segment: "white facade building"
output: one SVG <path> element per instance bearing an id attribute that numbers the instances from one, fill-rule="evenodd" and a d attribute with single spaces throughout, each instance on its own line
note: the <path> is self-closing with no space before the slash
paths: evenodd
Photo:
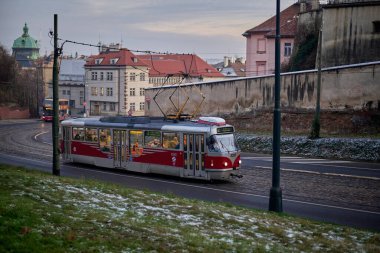
<path id="1" fill-rule="evenodd" d="M 91 116 L 110 115 L 128 115 L 139 116 L 144 115 L 145 99 L 144 89 L 152 86 L 149 82 L 149 70 L 147 65 L 141 61 L 132 53 L 126 49 L 102 52 L 98 55 L 90 57 L 85 67 L 86 109 L 86 114 Z"/>
<path id="2" fill-rule="evenodd" d="M 60 63 L 59 79 L 58 86 L 58 95 L 60 99 L 67 99 L 69 102 L 69 111 L 71 115 L 75 116 L 79 116 L 83 115 L 84 109 L 83 103 L 85 98 L 85 85 L 84 87 L 85 79 L 85 73 L 84 66 L 86 61 L 82 59 L 62 59 Z M 53 83 L 49 83 L 48 93 L 47 97 L 51 98 L 53 97 L 52 84 Z"/>

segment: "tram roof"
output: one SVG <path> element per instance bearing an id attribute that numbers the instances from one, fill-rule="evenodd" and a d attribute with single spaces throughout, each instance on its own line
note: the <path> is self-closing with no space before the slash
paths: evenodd
<path id="1" fill-rule="evenodd" d="M 212 128 L 217 128 L 218 126 L 202 123 L 196 121 L 186 120 L 182 121 L 166 120 L 164 118 L 152 117 L 133 117 L 116 116 L 112 117 L 82 118 L 68 119 L 61 122 L 62 126 L 87 127 L 94 127 L 117 128 L 137 129 L 146 130 L 150 129 L 155 130 L 178 131 L 181 132 L 210 132 Z M 231 125 L 226 124 L 223 127 Z"/>

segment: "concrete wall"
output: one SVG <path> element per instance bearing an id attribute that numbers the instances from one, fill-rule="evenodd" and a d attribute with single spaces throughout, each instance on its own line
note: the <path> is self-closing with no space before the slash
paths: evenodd
<path id="1" fill-rule="evenodd" d="M 364 62 L 376 61 L 380 60 L 380 33 L 375 28 L 375 23 L 380 21 L 380 2 L 373 1 L 372 3 L 363 3 L 340 5 L 342 4 L 332 5 L 326 5 L 323 10 L 322 67 L 337 66 L 347 64 L 352 64 Z"/>
<path id="2" fill-rule="evenodd" d="M 205 97 L 201 110 L 201 115 L 240 114 L 257 110 L 274 108 L 274 75 L 268 76 L 254 77 L 212 82 L 203 82 L 185 85 L 180 88 L 171 86 L 161 88 L 160 93 L 156 98 L 160 106 L 165 113 L 175 112 L 174 107 L 168 98 L 173 93 L 172 100 L 177 108 L 181 107 L 189 96 L 189 100 L 186 104 L 184 112 L 191 114 L 202 100 L 201 92 Z M 321 110 L 360 110 L 364 108 L 380 109 L 380 62 L 322 69 Z M 316 104 L 317 86 L 317 70 L 281 74 L 281 105 L 283 109 L 314 109 Z M 160 88 L 152 88 L 145 91 L 147 105 L 144 110 L 147 116 L 163 116 L 153 100 Z"/>
<path id="3" fill-rule="evenodd" d="M 25 119 L 30 118 L 30 116 L 29 109 L 22 108 L 15 106 L 11 107 L 13 106 L 7 107 L 9 106 L 0 106 L 0 120 L 11 119 Z"/>

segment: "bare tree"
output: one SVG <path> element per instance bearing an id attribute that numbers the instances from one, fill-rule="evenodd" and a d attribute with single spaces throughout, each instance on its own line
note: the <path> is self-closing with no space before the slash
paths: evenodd
<path id="1" fill-rule="evenodd" d="M 38 82 L 37 75 L 38 68 L 33 68 L 23 69 L 19 66 L 14 57 L 10 55 L 4 47 L 0 44 L 0 101 L 5 105 L 17 105 L 21 107 L 29 108 L 31 115 L 38 116 L 38 98 L 39 94 L 38 90 L 40 86 Z"/>

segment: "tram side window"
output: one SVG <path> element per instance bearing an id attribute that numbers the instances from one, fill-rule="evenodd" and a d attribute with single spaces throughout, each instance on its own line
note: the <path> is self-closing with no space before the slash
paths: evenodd
<path id="1" fill-rule="evenodd" d="M 130 133 L 130 148 L 132 156 L 139 156 L 142 154 L 143 148 L 142 149 L 143 141 L 143 131 L 139 130 L 132 130 L 128 133 Z"/>
<path id="2" fill-rule="evenodd" d="M 161 147 L 161 135 L 160 131 L 145 131 L 144 134 L 144 145 L 145 147 L 149 147 L 154 148 Z"/>
<path id="3" fill-rule="evenodd" d="M 91 142 L 97 142 L 98 140 L 98 133 L 96 128 L 86 128 L 86 141 Z"/>
<path id="4" fill-rule="evenodd" d="M 111 133 L 110 129 L 100 129 L 99 132 L 99 140 L 100 150 L 105 152 L 109 152 L 111 149 Z"/>
<path id="5" fill-rule="evenodd" d="M 84 128 L 73 127 L 73 140 L 77 140 L 84 141 L 85 133 Z"/>
<path id="6" fill-rule="evenodd" d="M 163 136 L 163 148 L 170 149 L 179 149 L 180 145 L 179 144 L 179 134 L 177 133 L 165 133 L 164 131 Z"/>

